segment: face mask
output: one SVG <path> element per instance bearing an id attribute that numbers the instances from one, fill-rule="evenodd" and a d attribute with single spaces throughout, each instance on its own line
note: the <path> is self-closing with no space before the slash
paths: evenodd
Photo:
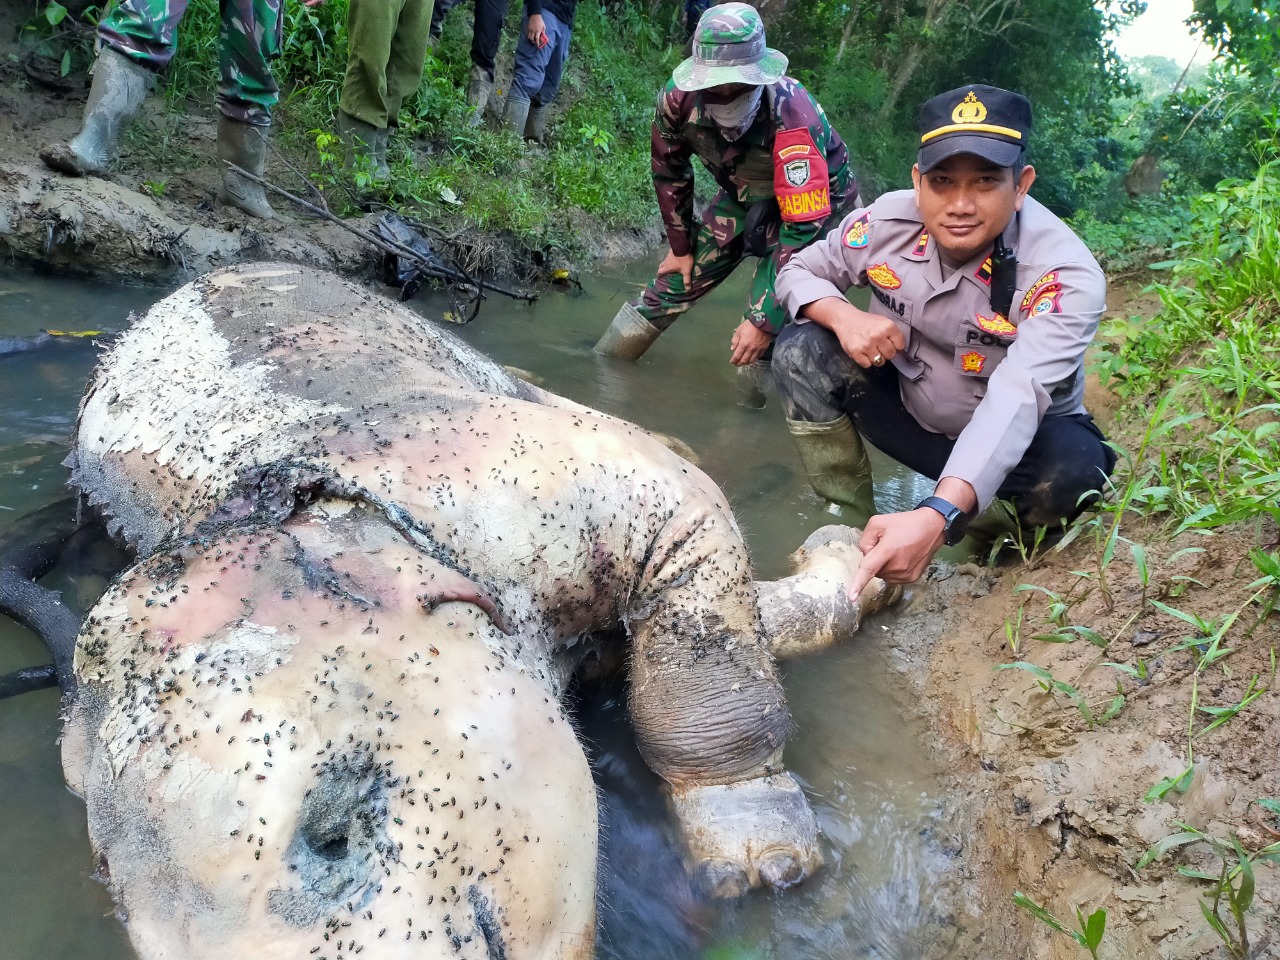
<path id="1" fill-rule="evenodd" d="M 703 111 L 715 123 L 726 140 L 735 141 L 745 134 L 755 119 L 761 101 L 762 87 L 756 85 L 752 89 L 726 104 L 719 104 L 703 101 Z"/>

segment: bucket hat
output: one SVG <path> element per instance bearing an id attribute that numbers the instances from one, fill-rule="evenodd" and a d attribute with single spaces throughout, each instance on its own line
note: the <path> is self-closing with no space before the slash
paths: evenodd
<path id="1" fill-rule="evenodd" d="M 684 91 L 695 91 L 726 84 L 769 85 L 784 77 L 788 62 L 787 57 L 779 51 L 766 47 L 763 23 L 757 10 L 748 4 L 735 2 L 709 7 L 699 20 L 693 39 L 693 55 L 678 65 L 673 72 L 676 87 Z"/>

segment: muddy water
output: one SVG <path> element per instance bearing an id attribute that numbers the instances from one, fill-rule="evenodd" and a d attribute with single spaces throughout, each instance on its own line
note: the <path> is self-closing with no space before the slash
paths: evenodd
<path id="1" fill-rule="evenodd" d="M 857 644 L 786 665 L 786 685 L 797 728 L 786 758 L 806 786 L 822 824 L 827 868 L 811 882 L 784 895 L 753 895 L 733 905 L 699 904 L 680 881 L 672 837 L 655 785 L 631 746 L 618 690 L 586 695 L 579 709 L 601 787 L 610 866 L 604 874 L 599 955 L 620 960 L 746 960 L 750 958 L 917 958 L 928 955 L 929 928 L 957 906 L 933 901 L 947 862 L 932 838 L 939 831 L 937 786 L 888 651 L 892 619 L 869 623 Z M 686 441 L 729 495 L 763 578 L 787 573 L 787 554 L 828 517 L 808 490 L 774 397 L 760 410 L 738 404 L 739 388 L 727 359 L 729 339 L 745 302 L 745 283 L 731 283 L 668 331 L 637 365 L 596 358 L 589 349 L 621 303 L 645 280 L 649 264 L 638 264 L 585 278 L 585 291 L 548 292 L 531 307 L 493 297 L 473 324 L 455 330 L 499 361 L 526 371 L 548 389 Z M 57 755 L 56 693 L 45 691 L 0 703 L 0 952 L 4 960 L 129 959 L 132 955 L 104 888 L 89 878 L 93 868 L 80 802 L 64 790 Z M 0 357 L 0 525 L 63 494 L 61 459 L 95 351 L 88 340 L 60 340 L 28 353 Z M 40 329 L 121 329 L 130 309 L 145 307 L 159 292 L 110 289 L 0 270 L 0 337 L 35 335 Z M 45 661 L 39 641 L 0 618 L 0 672 Z M 921 479 L 893 474 L 877 459 L 877 496 L 883 506 L 905 505 L 921 496 Z M 91 571 L 61 581 L 86 596 L 101 588 Z M 448 307 L 425 297 L 415 305 L 433 319 Z"/>

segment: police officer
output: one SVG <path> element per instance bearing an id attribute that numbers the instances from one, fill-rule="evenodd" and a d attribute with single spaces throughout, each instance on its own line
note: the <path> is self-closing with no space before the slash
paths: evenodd
<path id="1" fill-rule="evenodd" d="M 779 268 L 836 222 L 840 212 L 853 204 L 857 189 L 846 147 L 815 99 L 798 82 L 785 76 L 787 57 L 765 45 L 764 28 L 757 10 L 745 3 L 727 3 L 706 9 L 695 32 L 692 56 L 680 64 L 659 96 L 652 136 L 652 168 L 657 197 L 670 248 L 642 296 L 623 306 L 595 348 L 600 354 L 636 360 L 675 319 L 726 279 L 745 256 L 761 257 L 753 276 L 746 318 L 733 334 L 731 362 L 743 368 L 762 357 L 787 318 L 772 289 Z M 696 224 L 693 203 L 695 153 L 710 172 L 719 189 Z"/>
<path id="2" fill-rule="evenodd" d="M 1023 159 L 1032 127 L 1031 104 L 1021 95 L 986 85 L 970 85 L 933 97 L 921 107 L 919 157 L 912 171 L 914 189 L 886 194 L 869 207 L 856 210 L 822 241 L 795 256 L 778 276 L 777 297 L 798 321 L 779 336 L 772 365 L 790 427 L 814 490 L 847 510 L 851 523 L 867 522 L 862 544 L 866 557 L 849 590 L 854 597 L 875 574 L 893 583 L 918 579 L 940 547 L 960 543 L 974 517 L 973 533 L 991 537 L 1005 525 L 1024 530 L 1072 519 L 1101 489 L 1116 460 L 1083 404 L 1083 359 L 1105 305 L 1105 276 L 1079 237 L 1028 193 L 1036 173 Z M 937 481 L 934 493 L 911 511 L 875 516 L 865 439 L 901 463 Z M 843 291 L 868 286 L 872 295 L 868 312 L 850 305 Z M 980 548 L 981 538 L 971 537 L 964 546 Z"/>
<path id="3" fill-rule="evenodd" d="M 137 114 L 156 75 L 166 68 L 176 50 L 176 28 L 188 8 L 189 0 L 120 0 L 98 24 L 99 52 L 80 131 L 70 142 L 53 144 L 41 150 L 40 156 L 49 167 L 72 176 L 103 175 L 115 158 L 120 136 Z M 269 63 L 283 51 L 284 0 L 221 0 L 222 17 L 217 148 L 219 161 L 227 160 L 260 178 L 265 168 L 271 109 L 279 98 Z M 273 214 L 263 187 L 224 166 L 218 198 L 255 217 L 270 218 Z M 327 0 L 301 0 L 305 6 L 320 6 Z"/>

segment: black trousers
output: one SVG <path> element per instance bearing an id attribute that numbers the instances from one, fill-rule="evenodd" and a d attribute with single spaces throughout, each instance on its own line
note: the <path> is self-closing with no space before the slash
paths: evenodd
<path id="1" fill-rule="evenodd" d="M 901 398 L 900 376 L 892 364 L 864 369 L 847 356 L 833 332 L 813 322 L 787 325 L 775 340 L 772 371 L 788 419 L 815 423 L 830 422 L 847 413 L 862 437 L 896 461 L 932 479 L 939 480 L 956 441 L 922 427 L 907 410 Z M 1088 413 L 1044 417 L 1025 454 L 998 490 L 997 497 L 1012 503 L 1024 528 L 1055 525 L 1078 516 L 1099 494 L 1115 466 L 1116 455 Z"/>
<path id="2" fill-rule="evenodd" d="M 475 0 L 474 26 L 471 50 L 472 63 L 481 68 L 490 82 L 494 80 L 497 54 L 500 46 L 502 28 L 511 0 Z M 439 38 L 443 21 L 449 10 L 460 4 L 463 0 L 436 0 L 432 15 L 431 36 Z"/>

